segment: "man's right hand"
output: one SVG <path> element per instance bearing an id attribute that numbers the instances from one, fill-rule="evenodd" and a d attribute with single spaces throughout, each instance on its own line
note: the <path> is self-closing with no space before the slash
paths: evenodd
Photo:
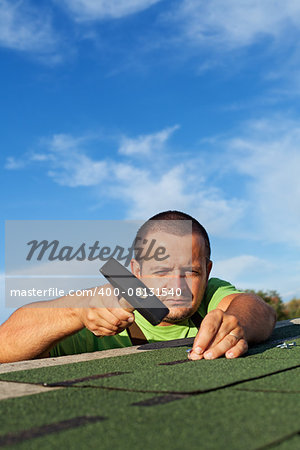
<path id="1" fill-rule="evenodd" d="M 119 299 L 112 294 L 110 295 L 102 295 L 98 292 L 93 296 L 82 297 L 78 304 L 79 307 L 75 309 L 79 319 L 83 326 L 90 330 L 95 336 L 110 336 L 118 334 L 133 323 L 134 319 L 133 308 L 124 298 Z M 97 291 L 107 292 L 107 288 L 113 288 L 109 283 L 97 288 Z"/>
<path id="2" fill-rule="evenodd" d="M 110 283 L 96 289 L 97 293 L 93 296 L 85 294 L 73 296 L 69 295 L 53 300 L 28 304 L 16 310 L 0 327 L 0 342 L 4 343 L 0 348 L 0 363 L 5 363 L 48 356 L 51 348 L 62 339 L 79 331 L 85 327 L 98 336 L 111 336 L 119 333 L 127 327 L 134 321 L 133 308 L 123 299 L 118 300 L 116 296 L 103 296 L 98 292 L 107 292 L 106 288 L 111 288 Z"/>

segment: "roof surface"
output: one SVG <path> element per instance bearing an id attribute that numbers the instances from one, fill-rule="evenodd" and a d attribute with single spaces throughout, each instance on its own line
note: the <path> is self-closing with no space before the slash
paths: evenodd
<path id="1" fill-rule="evenodd" d="M 193 361 L 187 360 L 187 348 L 191 347 L 191 339 L 119 350 L 52 359 L 0 365 L 0 414 L 1 418 L 0 447 L 40 449 L 67 448 L 152 448 L 161 447 L 173 449 L 186 448 L 225 449 L 300 449 L 300 319 L 279 325 L 266 343 L 250 348 L 246 356 L 232 360 L 225 359 Z M 284 341 L 297 343 L 289 348 L 276 347 Z"/>

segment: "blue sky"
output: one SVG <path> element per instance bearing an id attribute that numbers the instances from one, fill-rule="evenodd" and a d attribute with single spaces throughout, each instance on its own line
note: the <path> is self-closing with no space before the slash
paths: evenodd
<path id="1" fill-rule="evenodd" d="M 276 289 L 286 301 L 300 294 L 299 274 L 300 270 L 300 176 L 299 120 L 300 70 L 300 4 L 292 0 L 243 0 L 172 0 L 62 0 L 32 1 L 0 0 L 0 29 L 1 81 L 0 88 L 2 205 L 1 209 L 2 251 L 4 255 L 4 221 L 10 219 L 145 219 L 162 210 L 178 209 L 193 215 L 207 228 L 212 242 L 214 266 L 213 275 L 234 282 L 239 288 Z M 0 316 L 3 321 L 12 312 L 5 308 L 3 294 Z M 3 286 L 4 261 L 2 257 L 1 276 Z"/>

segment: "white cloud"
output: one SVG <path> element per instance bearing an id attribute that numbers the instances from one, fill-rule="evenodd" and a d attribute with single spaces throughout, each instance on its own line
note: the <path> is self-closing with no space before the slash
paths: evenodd
<path id="1" fill-rule="evenodd" d="M 156 133 L 145 135 L 141 135 L 135 138 L 129 138 L 124 135 L 121 139 L 121 143 L 119 149 L 119 154 L 130 155 L 143 155 L 141 156 L 149 155 L 155 151 L 161 150 L 164 146 L 166 142 L 171 136 L 179 127 L 179 125 L 175 125 L 175 126 L 164 129 Z"/>
<path id="2" fill-rule="evenodd" d="M 265 37 L 270 37 L 276 40 L 287 39 L 286 32 L 293 29 L 297 32 L 300 22 L 300 4 L 294 0 L 268 0 L 262 1 L 256 0 L 212 0 L 183 0 L 176 2 L 170 2 L 163 12 L 159 12 L 160 24 L 175 25 L 173 38 L 178 42 L 181 37 L 204 47 L 208 44 L 217 45 L 221 50 L 249 46 Z M 73 16 L 77 21 L 92 20 L 114 19 L 123 17 L 140 12 L 162 1 L 163 0 L 54 0 L 59 6 L 63 5 Z"/>
<path id="3" fill-rule="evenodd" d="M 26 1 L 4 0 L 0 0 L 0 46 L 14 50 L 34 53 L 38 56 L 46 58 L 43 60 L 53 63 L 57 62 L 60 58 L 57 52 L 57 43 L 58 45 L 57 35 L 52 28 L 50 17 L 43 8 L 33 8 Z"/>
<path id="4" fill-rule="evenodd" d="M 15 170 L 24 168 L 35 163 L 47 165 L 47 175 L 51 178 L 58 184 L 71 187 L 88 186 L 93 186 L 101 184 L 109 175 L 109 168 L 106 161 L 96 161 L 86 155 L 85 148 L 91 138 L 86 136 L 77 138 L 67 134 L 54 134 L 51 139 L 42 139 L 41 144 L 44 148 L 44 152 L 33 152 L 26 154 L 18 159 L 9 156 L 6 160 L 5 168 L 9 170 Z"/>
<path id="5" fill-rule="evenodd" d="M 50 160 L 49 159 L 49 155 L 40 153 L 33 153 L 31 157 L 31 160 L 34 161 L 41 162 Z"/>
<path id="6" fill-rule="evenodd" d="M 51 139 L 47 141 L 51 151 L 58 152 L 66 152 L 76 150 L 80 147 L 79 146 L 87 140 L 87 137 L 74 137 L 68 134 L 64 134 L 62 133 L 60 134 L 54 134 Z"/>
<path id="7" fill-rule="evenodd" d="M 244 132 L 238 137 L 232 139 L 229 143 L 231 154 L 230 163 L 240 175 L 246 176 L 248 189 L 247 194 L 249 205 L 249 218 L 254 225 L 253 232 L 261 239 L 273 242 L 285 242 L 294 245 L 300 246 L 300 235 L 299 231 L 300 217 L 300 179 L 299 175 L 300 165 L 300 128 L 298 122 L 280 117 L 249 122 L 243 126 Z"/>
<path id="8" fill-rule="evenodd" d="M 184 168 L 179 166 L 171 168 L 163 173 L 154 173 L 149 169 L 140 170 L 128 165 L 118 164 L 114 169 L 115 176 L 118 181 L 117 191 L 114 189 L 111 194 L 119 198 L 123 197 L 128 205 L 127 216 L 128 219 L 142 219 L 152 215 L 160 210 L 176 208 L 181 210 L 191 201 L 191 197 L 189 193 L 185 191 L 185 187 Z"/>
<path id="9" fill-rule="evenodd" d="M 48 174 L 58 184 L 71 187 L 86 186 L 92 186 L 100 184 L 108 175 L 108 167 L 105 161 L 95 161 L 86 155 L 83 146 L 89 139 L 85 137 L 76 138 L 66 134 L 58 134 L 53 136 L 49 143 L 49 151 L 48 158 L 51 162 Z"/>
<path id="10" fill-rule="evenodd" d="M 57 0 L 58 5 L 64 4 L 67 8 L 74 16 L 77 21 L 92 20 L 100 20 L 109 18 L 116 19 L 140 12 L 161 1 L 162 0 Z"/>
<path id="11" fill-rule="evenodd" d="M 252 255 L 244 254 L 227 259 L 214 261 L 213 269 L 211 275 L 213 277 L 217 277 L 223 279 L 228 280 L 239 289 L 250 289 L 267 291 L 270 290 L 276 290 L 281 296 L 284 301 L 288 301 L 295 297 L 299 298 L 300 294 L 299 281 L 299 274 L 300 266 L 299 261 L 294 261 L 283 255 L 280 260 L 270 258 L 270 254 L 263 258 Z"/>
<path id="12" fill-rule="evenodd" d="M 247 275 L 248 271 L 251 271 L 251 275 L 253 275 L 254 271 L 257 270 L 261 271 L 263 267 L 264 271 L 269 270 L 274 266 L 267 261 L 252 255 L 245 254 L 237 256 L 224 260 L 217 260 L 214 264 L 213 268 L 213 272 L 215 276 L 224 277 L 224 279 L 229 279 L 236 283 L 240 279 Z"/>
<path id="13" fill-rule="evenodd" d="M 25 167 L 26 163 L 23 159 L 18 159 L 14 157 L 7 157 L 5 164 L 5 169 L 10 170 L 17 170 Z"/>
<path id="14" fill-rule="evenodd" d="M 199 160 L 194 160 L 189 163 L 175 164 L 166 164 L 167 169 L 157 171 L 148 166 L 142 170 L 130 165 L 118 164 L 113 167 L 114 178 L 116 182 L 109 192 L 110 197 L 121 199 L 128 205 L 126 219 L 143 219 L 163 210 L 174 209 L 184 211 L 193 215 L 206 227 L 210 230 L 210 234 L 221 235 L 229 232 L 232 226 L 240 217 L 244 208 L 243 202 L 239 202 L 234 199 L 225 199 L 222 192 L 216 188 L 210 188 L 207 184 Z"/>
<path id="15" fill-rule="evenodd" d="M 54 170 L 49 170 L 48 175 L 58 184 L 71 187 L 88 186 L 94 186 L 104 181 L 107 178 L 108 172 L 107 164 L 103 161 L 94 161 L 83 155 L 73 155 L 72 157 L 60 161 L 56 161 L 55 166 L 58 167 Z"/>
<path id="16" fill-rule="evenodd" d="M 234 198 L 226 198 L 221 190 L 208 183 L 209 174 L 206 166 L 200 156 L 187 157 L 183 154 L 175 155 L 167 145 L 167 140 L 178 127 L 177 125 L 152 134 L 144 135 L 133 138 L 120 137 L 119 150 L 125 157 L 135 155 L 137 151 L 142 152 L 140 156 L 150 156 L 151 152 L 159 150 L 159 154 L 155 152 L 155 158 L 139 158 L 138 162 L 119 162 L 117 155 L 112 155 L 105 160 L 103 158 L 95 159 L 88 155 L 93 139 L 87 136 L 77 137 L 66 134 L 53 135 L 51 139 L 41 139 L 42 152 L 31 153 L 23 158 L 25 164 L 39 164 L 40 168 L 45 167 L 48 175 L 58 184 L 71 187 L 88 186 L 95 186 L 101 198 L 114 199 L 127 206 L 126 219 L 141 219 L 148 217 L 161 210 L 172 209 L 179 209 L 195 215 L 213 234 L 222 235 L 229 232 L 231 228 L 239 219 L 243 213 L 245 205 L 243 201 L 239 201 Z M 102 153 L 100 143 L 96 142 L 98 155 Z"/>
<path id="17" fill-rule="evenodd" d="M 267 0 L 263 1 L 257 0 L 212 0 L 208 2 L 204 0 L 183 0 L 175 14 L 170 13 L 170 19 L 175 21 L 181 25 L 184 36 L 192 42 L 199 44 L 203 46 L 209 44 L 218 46 L 220 50 L 244 47 L 252 44 L 265 37 L 269 37 L 277 39 L 293 28 L 298 29 L 300 22 L 300 3 L 293 0 L 287 0 L 283 2 L 280 0 Z"/>
<path id="18" fill-rule="evenodd" d="M 293 254 L 300 245 L 299 225 L 300 221 L 300 127 L 296 120 L 274 117 L 241 124 L 242 131 L 230 139 L 218 138 L 201 144 L 191 152 L 178 154 L 170 149 L 166 138 L 160 144 L 159 158 L 131 158 L 134 152 L 124 153 L 121 163 L 117 151 L 123 143 L 117 143 L 115 152 L 105 159 L 101 154 L 103 142 L 88 136 L 77 137 L 66 134 L 53 135 L 51 139 L 43 139 L 37 152 L 26 155 L 18 160 L 8 159 L 7 168 L 16 169 L 39 167 L 40 173 L 43 167 L 55 183 L 71 187 L 93 186 L 93 197 L 98 194 L 99 198 L 119 202 L 125 219 L 144 219 L 162 210 L 177 209 L 189 213 L 198 219 L 208 230 L 211 236 L 225 237 L 233 243 L 230 259 L 216 261 L 213 274 L 232 281 L 240 288 L 276 289 L 287 299 L 294 295 L 298 295 L 299 271 L 287 253 L 280 255 L 281 249 L 289 248 Z M 259 254 L 263 254 L 264 248 L 269 248 L 269 260 L 256 256 L 251 250 L 240 256 L 236 241 L 246 237 L 248 248 L 250 237 Z M 225 192 L 228 179 L 231 187 L 235 186 L 236 191 Z M 207 159 L 202 148 L 212 145 Z M 164 129 L 150 136 L 169 134 Z M 288 243 L 290 247 L 280 247 L 280 243 Z M 129 138 L 137 143 L 141 137 Z M 260 248 L 260 242 L 266 246 Z M 217 148 L 216 155 L 212 148 Z"/>
<path id="19" fill-rule="evenodd" d="M 65 134 L 58 134 L 47 140 L 42 141 L 43 150 L 16 160 L 11 157 L 7 160 L 6 169 L 20 169 L 30 164 L 46 168 L 46 173 L 58 184 L 71 187 L 94 186 L 99 192 L 99 196 L 120 201 L 127 206 L 126 219 L 142 219 L 164 209 L 179 209 L 195 215 L 215 236 L 228 236 L 252 239 L 269 243 L 287 243 L 291 246 L 300 246 L 299 224 L 300 220 L 300 128 L 297 122 L 279 117 L 243 123 L 243 132 L 228 140 L 218 138 L 211 145 L 218 148 L 218 158 L 211 157 L 206 161 L 200 146 L 192 157 L 185 154 L 178 155 L 169 148 L 167 139 L 177 127 L 166 128 L 156 133 L 132 138 L 122 137 L 119 146 L 125 158 L 136 154 L 139 148 L 142 156 L 148 156 L 159 148 L 159 154 L 153 158 L 142 158 L 120 162 L 116 153 L 107 158 L 90 156 L 90 149 L 101 155 L 103 143 L 87 136 L 77 137 Z M 232 183 L 240 186 L 235 193 L 226 193 L 227 179 Z M 238 177 L 238 184 L 233 180 Z"/>
<path id="20" fill-rule="evenodd" d="M 144 53 L 148 55 L 150 50 L 157 51 L 167 50 L 175 45 L 180 51 L 175 53 L 182 59 L 188 58 L 196 54 L 201 54 L 200 71 L 210 70 L 224 60 L 221 55 L 231 50 L 248 47 L 267 38 L 272 50 L 278 47 L 282 51 L 274 55 L 276 60 L 266 75 L 273 78 L 287 76 L 285 68 L 288 64 L 289 72 L 298 72 L 299 54 L 294 44 L 299 40 L 300 10 L 300 3 L 293 0 L 267 0 L 263 1 L 255 0 L 210 0 L 184 0 L 166 3 L 161 0 L 54 0 L 46 7 L 38 6 L 31 0 L 0 0 L 0 46 L 37 55 L 44 62 L 54 63 L 61 62 L 69 44 L 68 54 L 73 44 L 73 53 L 79 39 L 92 39 L 99 44 L 99 36 L 92 21 L 113 20 L 141 12 L 161 2 L 163 6 L 158 9 L 155 19 L 147 24 L 148 39 L 142 40 L 139 32 L 132 34 L 133 42 L 130 51 L 126 45 L 127 67 L 131 68 Z M 86 22 L 83 27 L 68 28 L 65 34 L 68 38 L 63 40 L 59 29 L 52 24 L 52 17 L 63 6 L 72 19 L 77 22 Z M 295 47 L 294 51 L 284 52 L 284 65 L 279 62 L 284 46 Z M 100 48 L 104 49 L 106 44 L 102 35 Z M 122 29 L 118 28 L 117 32 L 122 38 Z"/>

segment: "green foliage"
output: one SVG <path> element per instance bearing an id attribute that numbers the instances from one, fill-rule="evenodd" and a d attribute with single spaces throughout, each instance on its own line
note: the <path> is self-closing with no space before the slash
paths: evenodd
<path id="1" fill-rule="evenodd" d="M 294 298 L 289 302 L 285 304 L 284 305 L 284 310 L 286 313 L 289 319 L 294 318 L 299 318 L 300 316 L 300 299 L 296 299 Z"/>
<path id="2" fill-rule="evenodd" d="M 251 290 L 247 290 L 244 292 L 247 292 L 255 294 L 259 296 L 275 310 L 277 315 L 277 320 L 284 320 L 288 319 L 288 318 L 284 309 L 284 304 L 278 292 L 274 290 L 263 291 L 261 290 L 257 291 Z"/>
<path id="3" fill-rule="evenodd" d="M 253 290 L 245 290 L 244 292 L 252 293 L 258 295 L 276 311 L 278 321 L 283 320 L 291 319 L 300 317 L 300 299 L 293 299 L 286 303 L 283 302 L 281 297 L 279 293 L 275 290 L 262 291 L 262 290 L 257 291 Z"/>

